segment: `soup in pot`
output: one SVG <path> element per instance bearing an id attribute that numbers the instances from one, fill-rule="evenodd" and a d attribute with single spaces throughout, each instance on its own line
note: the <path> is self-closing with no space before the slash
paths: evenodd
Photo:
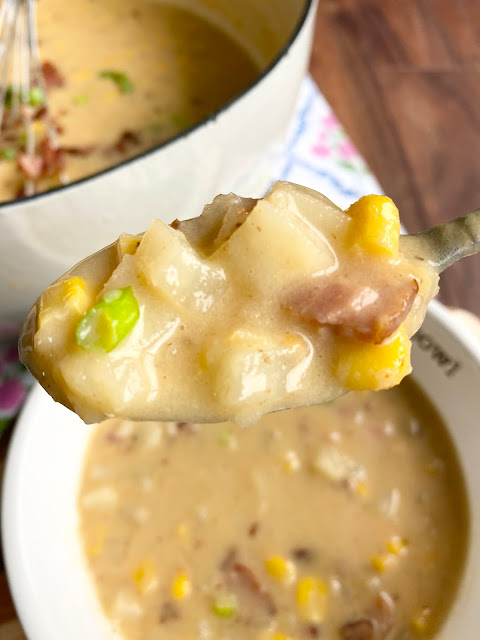
<path id="1" fill-rule="evenodd" d="M 24 179 L 32 179 L 36 191 L 48 190 L 68 181 L 74 181 L 103 170 L 154 147 L 204 119 L 246 88 L 261 70 L 243 45 L 200 16 L 166 2 L 151 0 L 77 0 L 70 2 L 59 0 L 42 0 L 38 5 L 38 24 L 43 72 L 50 110 L 45 110 L 45 96 L 40 86 L 33 87 L 28 97 L 34 114 L 35 154 L 25 153 L 25 132 L 15 108 L 16 97 L 8 88 L 2 135 L 0 139 L 0 202 L 25 195 Z M 52 148 L 46 138 L 49 123 L 55 131 L 58 148 Z"/>
<path id="2" fill-rule="evenodd" d="M 127 640 L 181 639 L 288 640 L 323 638 L 330 640 L 410 640 L 435 636 L 454 598 L 464 562 L 469 526 L 463 482 L 453 446 L 436 411 L 410 380 L 397 387 L 385 392 L 353 392 L 329 405 L 280 412 L 263 417 L 254 427 L 242 428 L 232 424 L 142 423 L 110 420 L 93 428 L 78 499 L 81 539 L 99 600 L 113 627 Z"/>

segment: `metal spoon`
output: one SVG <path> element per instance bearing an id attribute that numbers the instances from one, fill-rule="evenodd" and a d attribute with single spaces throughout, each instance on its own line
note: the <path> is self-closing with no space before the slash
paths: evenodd
<path id="1" fill-rule="evenodd" d="M 425 231 L 416 234 L 400 236 L 400 247 L 403 254 L 413 258 L 420 258 L 425 260 L 440 273 L 460 259 L 480 252 L 480 208 L 455 220 L 444 223 Z"/>

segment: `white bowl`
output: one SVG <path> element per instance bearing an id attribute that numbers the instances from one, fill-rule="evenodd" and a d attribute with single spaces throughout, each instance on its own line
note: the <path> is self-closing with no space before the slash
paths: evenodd
<path id="1" fill-rule="evenodd" d="M 262 197 L 271 182 L 271 172 L 292 113 L 300 84 L 308 62 L 317 0 L 176 0 L 176 4 L 191 6 L 241 39 L 266 69 L 248 89 L 206 120 L 170 141 L 132 160 L 68 186 L 29 198 L 0 205 L 0 323 L 20 323 L 42 290 L 80 259 L 111 243 L 124 231 L 135 233 L 144 231 L 156 216 L 169 223 L 176 218 L 188 218 L 199 215 L 204 205 L 217 194 L 233 191 L 245 196 Z"/>
<path id="2" fill-rule="evenodd" d="M 8 455 L 3 492 L 2 531 L 7 574 L 18 613 L 29 640 L 105 640 L 115 637 L 100 609 L 83 559 L 77 532 L 76 498 L 85 449 L 88 441 L 89 429 L 75 415 L 52 401 L 38 385 L 32 393 L 18 421 Z M 471 518 L 471 526 L 466 566 L 457 597 L 446 623 L 437 636 L 437 640 L 475 640 L 480 626 L 480 431 L 477 424 L 480 411 L 480 343 L 463 328 L 444 307 L 434 302 L 431 306 L 425 323 L 414 342 L 414 377 L 437 408 L 448 426 L 459 455 L 465 478 Z"/>

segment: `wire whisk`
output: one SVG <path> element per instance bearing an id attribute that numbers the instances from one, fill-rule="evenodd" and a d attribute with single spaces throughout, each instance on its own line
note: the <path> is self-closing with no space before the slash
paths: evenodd
<path id="1" fill-rule="evenodd" d="M 42 159 L 37 153 L 37 143 L 33 123 L 40 115 L 45 125 L 45 137 L 42 144 L 52 150 L 57 149 L 57 131 L 49 115 L 47 91 L 42 69 L 37 32 L 36 0 L 2 0 L 0 8 L 0 135 L 3 143 L 20 140 L 20 155 L 25 163 L 30 162 L 31 171 L 24 171 L 25 176 L 24 195 L 32 195 L 35 191 L 35 174 L 39 172 Z"/>

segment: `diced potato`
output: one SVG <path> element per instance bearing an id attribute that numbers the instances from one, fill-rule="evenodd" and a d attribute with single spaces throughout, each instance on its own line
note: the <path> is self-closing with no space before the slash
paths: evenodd
<path id="1" fill-rule="evenodd" d="M 135 255 L 139 271 L 144 275 L 148 284 L 164 297 L 179 305 L 193 310 L 205 312 L 209 309 L 225 287 L 226 278 L 223 269 L 216 267 L 198 255 L 181 232 L 173 229 L 159 220 L 155 220 L 144 236 L 140 245 Z"/>
<path id="2" fill-rule="evenodd" d="M 95 489 L 83 495 L 82 502 L 83 507 L 89 509 L 104 509 L 116 506 L 118 499 L 118 493 L 111 485 L 107 485 Z"/>
<path id="3" fill-rule="evenodd" d="M 227 266 L 231 264 L 232 271 L 242 280 L 243 285 L 261 293 L 270 294 L 276 285 L 283 288 L 290 283 L 309 274 L 322 274 L 335 267 L 336 258 L 325 236 L 315 227 L 293 210 L 277 206 L 267 198 L 258 202 L 242 226 L 213 254 L 213 258 L 223 261 Z"/>
<path id="4" fill-rule="evenodd" d="M 397 258 L 399 254 L 400 223 L 398 210 L 391 199 L 385 196 L 369 195 L 361 198 L 350 206 L 346 213 L 352 217 L 346 236 L 345 241 L 347 248 L 357 246 L 374 255 L 383 255 L 388 257 Z"/>
<path id="5" fill-rule="evenodd" d="M 328 241 L 337 239 L 346 233 L 351 218 L 325 196 L 309 188 L 284 181 L 276 181 L 265 199 L 277 207 L 286 208 L 304 221 L 322 232 Z"/>
<path id="6" fill-rule="evenodd" d="M 133 593 L 135 592 L 125 589 L 118 592 L 115 598 L 112 609 L 112 616 L 114 620 L 119 619 L 129 619 L 138 618 L 142 613 L 142 607 L 137 596 Z"/>
<path id="7" fill-rule="evenodd" d="M 365 484 L 366 474 L 365 468 L 357 462 L 334 446 L 325 446 L 319 453 L 314 461 L 313 465 L 315 470 L 320 473 L 328 480 L 337 483 L 346 481 L 351 488 L 357 490 L 360 486 Z M 362 494 L 362 488 L 358 492 Z"/>
<path id="8" fill-rule="evenodd" d="M 353 390 L 376 390 L 388 388 L 396 385 L 407 375 L 411 372 L 410 356 L 411 344 L 404 327 L 400 327 L 386 343 L 376 345 L 356 340 L 352 338 L 337 338 L 337 354 L 334 372 L 336 377 L 345 388 Z"/>
<path id="9" fill-rule="evenodd" d="M 273 400 L 281 394 L 295 391 L 306 368 L 302 368 L 309 355 L 309 348 L 301 336 L 292 334 L 280 334 L 276 335 L 256 333 L 250 331 L 236 330 L 228 337 L 208 346 L 204 356 L 206 365 L 213 372 L 214 382 L 214 392 L 221 402 L 230 405 L 246 403 L 254 398 L 256 402 Z"/>

